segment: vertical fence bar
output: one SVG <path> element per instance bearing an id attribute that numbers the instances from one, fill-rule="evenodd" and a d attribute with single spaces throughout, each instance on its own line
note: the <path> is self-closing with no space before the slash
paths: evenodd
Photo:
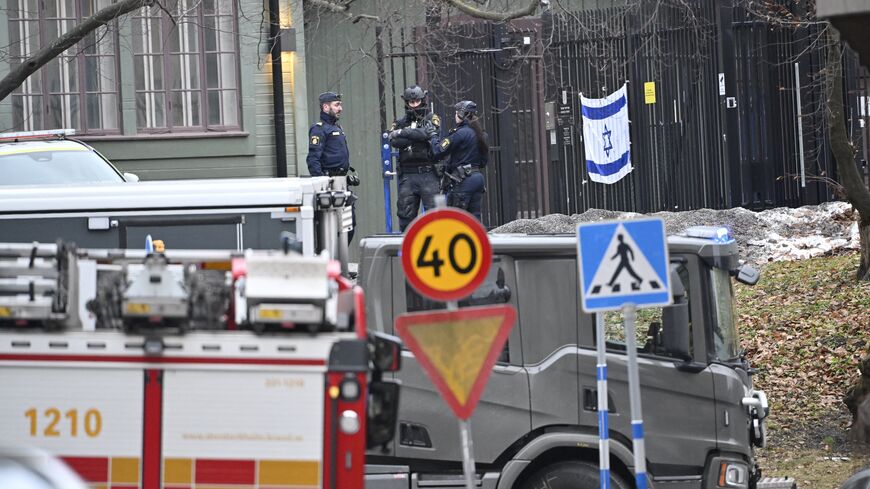
<path id="1" fill-rule="evenodd" d="M 802 189 L 806 187 L 806 177 L 804 163 L 803 127 L 801 100 L 801 93 L 800 74 L 799 63 L 794 63 L 795 77 L 795 95 L 797 127 L 798 151 L 798 165 L 800 173 L 800 180 Z"/>

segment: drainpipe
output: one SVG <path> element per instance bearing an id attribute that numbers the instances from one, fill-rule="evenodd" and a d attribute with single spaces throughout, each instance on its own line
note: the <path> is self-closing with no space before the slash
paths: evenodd
<path id="1" fill-rule="evenodd" d="M 275 139 L 276 173 L 278 177 L 287 177 L 287 164 L 283 83 L 283 75 L 281 57 L 281 42 L 279 16 L 279 0 L 269 0 L 269 10 L 270 28 L 269 39 L 271 48 L 273 95 L 273 114 Z"/>

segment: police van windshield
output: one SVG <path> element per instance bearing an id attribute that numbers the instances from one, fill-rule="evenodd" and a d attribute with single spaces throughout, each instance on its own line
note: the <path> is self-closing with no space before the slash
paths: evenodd
<path id="1" fill-rule="evenodd" d="M 737 360 L 740 355 L 740 348 L 739 339 L 736 327 L 733 305 L 733 293 L 730 275 L 727 271 L 716 268 L 711 270 L 711 278 L 712 292 L 715 303 L 716 322 L 713 326 L 714 355 L 718 361 L 729 362 Z"/>

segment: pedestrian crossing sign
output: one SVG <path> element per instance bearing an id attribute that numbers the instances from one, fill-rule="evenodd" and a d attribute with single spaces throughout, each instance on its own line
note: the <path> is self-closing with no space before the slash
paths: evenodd
<path id="1" fill-rule="evenodd" d="M 664 224 L 659 217 L 625 221 L 607 221 L 581 224 L 577 226 L 578 248 L 578 260 L 580 272 L 582 308 L 584 312 L 617 310 L 628 304 L 639 308 L 669 305 L 673 298 L 670 290 L 669 261 Z"/>

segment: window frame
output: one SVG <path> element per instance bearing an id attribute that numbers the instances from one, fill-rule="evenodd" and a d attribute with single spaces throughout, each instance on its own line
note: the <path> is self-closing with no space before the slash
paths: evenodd
<path id="1" fill-rule="evenodd" d="M 172 79 L 172 52 L 170 36 L 173 29 L 178 29 L 179 23 L 174 23 L 164 10 L 160 9 L 160 21 L 162 50 L 138 54 L 133 50 L 134 73 L 138 58 L 159 55 L 162 59 L 160 64 L 162 68 L 163 86 L 162 90 L 139 90 L 133 84 L 134 100 L 133 104 L 136 120 L 136 133 L 144 135 L 175 134 L 197 134 L 242 132 L 241 52 L 239 35 L 238 6 L 236 1 L 229 1 L 232 7 L 233 37 L 232 47 L 235 60 L 233 71 L 235 79 L 235 89 L 218 88 L 217 92 L 235 91 L 235 106 L 238 122 L 234 125 L 219 124 L 215 125 L 208 125 L 209 109 L 206 59 L 207 55 L 205 39 L 206 29 L 203 2 L 197 2 L 195 25 L 197 29 L 196 37 L 200 47 L 199 52 L 187 55 L 196 58 L 200 77 L 200 87 L 196 90 L 200 97 L 200 126 L 175 125 L 172 98 L 174 91 L 171 87 Z M 139 127 L 137 98 L 140 93 L 163 93 L 164 127 Z M 140 22 L 144 19 L 154 18 L 149 11 L 152 7 L 145 6 L 133 13 L 132 22 Z M 217 51 L 218 56 L 227 51 Z M 149 13 L 143 16 L 143 10 Z"/>
<path id="2" fill-rule="evenodd" d="M 671 266 L 676 265 L 682 267 L 689 282 L 688 286 L 684 283 L 689 310 L 689 342 L 690 354 L 693 359 L 699 358 L 699 334 L 703 335 L 706 318 L 700 316 L 699 289 L 704 286 L 702 277 L 697 275 L 697 263 L 690 263 L 690 259 L 697 258 L 679 255 L 671 255 L 668 269 L 670 274 Z M 636 319 L 635 325 L 636 331 L 636 352 L 638 356 L 655 360 L 672 362 L 679 359 L 670 355 L 650 352 L 642 350 L 645 346 L 650 324 L 645 324 L 647 328 L 642 338 L 637 338 L 638 325 L 643 319 Z M 592 320 L 592 349 L 595 349 L 595 339 L 597 334 L 596 319 L 598 315 L 617 314 L 622 314 L 620 310 L 607 311 L 592 313 L 588 315 Z M 627 346 L 623 340 L 622 345 L 611 346 L 610 340 L 605 336 L 605 347 L 607 352 L 627 356 Z M 644 314 L 644 310 L 654 309 L 658 311 L 659 326 L 663 328 L 662 311 L 668 306 L 659 306 L 637 309 L 638 313 Z M 607 335 L 607 323 L 605 319 L 605 335 Z M 624 317 L 619 320 L 624 323 Z"/>
<path id="3" fill-rule="evenodd" d="M 87 56 L 80 41 L 41 67 L 26 79 L 39 76 L 40 88 L 38 92 L 26 93 L 24 88 L 26 81 L 20 86 L 21 92 L 14 91 L 10 95 L 13 119 L 16 111 L 14 102 L 16 98 L 23 99 L 29 96 L 41 96 L 40 109 L 42 120 L 38 127 L 19 126 L 23 130 L 43 130 L 48 127 L 50 100 L 53 95 L 74 94 L 78 100 L 77 118 L 79 127 L 75 127 L 76 135 L 98 136 L 123 134 L 123 119 L 121 95 L 120 36 L 117 17 L 104 26 L 112 37 L 112 51 L 114 78 L 114 92 L 91 92 L 91 94 L 113 94 L 115 98 L 115 112 L 118 127 L 113 129 L 99 128 L 89 128 L 87 124 L 87 85 L 85 77 Z M 54 93 L 49 91 L 49 72 L 47 68 L 52 61 L 64 62 L 62 55 L 72 50 L 76 53 L 71 57 L 75 59 L 77 72 L 76 76 L 77 90 L 73 92 L 62 92 Z M 20 10 L 16 18 L 7 15 L 7 27 L 11 30 L 10 24 L 15 23 L 22 25 L 27 22 L 36 21 L 39 31 L 39 50 L 46 46 L 47 25 L 65 18 L 57 17 L 48 17 L 44 0 L 34 2 L 38 5 L 36 18 L 22 17 Z M 91 0 L 73 0 L 75 12 L 73 22 L 80 23 L 87 17 L 83 15 L 84 3 Z M 28 56 L 14 56 L 10 54 L 10 68 L 14 68 L 28 59 Z M 22 109 L 23 122 L 33 113 L 25 114 Z M 20 44 L 24 44 L 27 40 L 21 39 Z M 53 0 L 60 3 L 65 0 Z"/>

